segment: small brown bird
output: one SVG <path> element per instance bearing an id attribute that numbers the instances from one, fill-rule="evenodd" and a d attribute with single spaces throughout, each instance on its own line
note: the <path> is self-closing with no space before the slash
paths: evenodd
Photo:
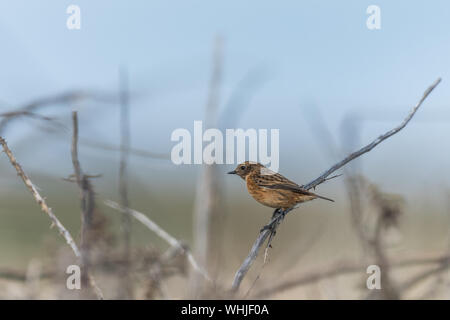
<path id="1" fill-rule="evenodd" d="M 246 181 L 247 189 L 249 193 L 255 200 L 264 205 L 270 207 L 286 212 L 294 208 L 300 203 L 319 198 L 334 202 L 334 200 L 309 192 L 301 186 L 291 181 L 280 174 L 273 171 L 258 163 L 257 163 L 247 161 L 238 165 L 235 170 L 227 173 L 230 174 L 236 174 Z"/>

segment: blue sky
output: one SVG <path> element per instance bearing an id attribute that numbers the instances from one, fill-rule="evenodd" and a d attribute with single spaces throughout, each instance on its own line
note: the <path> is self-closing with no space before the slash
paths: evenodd
<path id="1" fill-rule="evenodd" d="M 333 160 L 325 158 L 305 119 L 305 113 L 312 104 L 320 109 L 334 137 L 339 141 L 342 118 L 351 113 L 361 122 L 361 141 L 366 142 L 401 121 L 429 85 L 439 76 L 444 80 L 425 104 L 406 131 L 380 147 L 384 149 L 367 158 L 367 172 L 379 172 L 382 163 L 385 170 L 374 178 L 382 180 L 398 175 L 395 180 L 409 179 L 412 170 L 422 181 L 449 176 L 450 100 L 450 61 L 449 21 L 450 1 L 280 1 L 75 1 L 17 1 L 0 2 L 1 71 L 0 76 L 0 110 L 6 110 L 35 98 L 77 88 L 115 92 L 119 65 L 129 69 L 131 91 L 139 97 L 132 101 L 131 117 L 133 146 L 154 151 L 169 152 L 172 145 L 169 134 L 176 128 L 192 128 L 194 120 L 202 119 L 206 102 L 214 39 L 219 33 L 224 39 L 224 68 L 220 99 L 222 108 L 247 74 L 258 74 L 262 78 L 239 121 L 239 126 L 258 128 L 279 128 L 281 143 L 281 172 L 295 169 L 300 161 L 307 168 L 326 168 Z M 83 135 L 114 143 L 117 139 L 117 106 L 99 106 L 84 105 L 79 109 Z M 67 30 L 66 25 L 66 9 L 71 3 L 81 7 L 81 30 Z M 366 8 L 373 3 L 381 8 L 381 30 L 368 30 L 366 26 Z M 34 141 L 28 123 L 24 121 L 7 132 L 11 141 Z M 55 112 L 68 120 L 70 114 L 49 109 L 49 113 Z M 36 156 L 46 162 L 46 154 Z M 302 172 L 299 177 L 311 175 Z"/>

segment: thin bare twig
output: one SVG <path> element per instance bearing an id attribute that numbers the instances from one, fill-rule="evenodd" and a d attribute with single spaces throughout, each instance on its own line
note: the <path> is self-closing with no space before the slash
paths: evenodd
<path id="1" fill-rule="evenodd" d="M 370 151 L 380 143 L 400 131 L 407 125 L 424 101 L 437 85 L 440 83 L 441 79 L 439 77 L 424 93 L 422 97 L 399 126 L 396 127 L 381 135 L 369 144 L 365 146 L 357 151 L 352 153 L 342 160 L 331 167 L 317 178 L 302 187 L 308 190 L 322 183 L 334 172 L 341 168 L 349 162 Z M 274 217 L 278 222 L 272 224 L 273 228 L 261 230 L 248 255 L 236 273 L 234 279 L 232 286 L 232 291 L 237 291 L 243 279 L 256 258 L 259 251 L 269 235 L 276 231 L 276 228 L 281 220 L 284 218 L 284 215 L 280 214 Z"/>
<path id="2" fill-rule="evenodd" d="M 197 262 L 190 251 L 178 240 L 163 229 L 144 214 L 135 210 L 128 208 L 127 213 L 135 218 L 156 234 L 158 236 L 165 241 L 172 247 L 181 250 L 185 253 L 187 257 L 189 262 L 195 271 L 204 277 L 207 281 L 211 281 L 211 280 L 204 268 L 201 267 Z M 103 202 L 109 207 L 117 210 L 122 211 L 122 207 L 117 203 L 111 200 L 107 200 Z"/>

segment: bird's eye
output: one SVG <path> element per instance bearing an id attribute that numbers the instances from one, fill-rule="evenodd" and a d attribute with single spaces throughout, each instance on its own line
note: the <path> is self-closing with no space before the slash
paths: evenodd
<path id="1" fill-rule="evenodd" d="M 241 170 L 245 170 L 246 167 L 245 166 L 241 166 L 240 168 Z"/>

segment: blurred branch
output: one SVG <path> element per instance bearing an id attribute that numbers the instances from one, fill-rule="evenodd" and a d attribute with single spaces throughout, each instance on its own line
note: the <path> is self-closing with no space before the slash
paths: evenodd
<path id="1" fill-rule="evenodd" d="M 356 234 L 360 241 L 359 241 L 362 246 L 363 252 L 366 254 L 371 245 L 371 240 L 368 233 L 366 229 L 367 225 L 363 218 L 363 206 L 362 202 L 361 191 L 365 186 L 365 181 L 363 177 L 354 173 L 354 171 L 350 170 L 346 170 L 346 179 L 344 180 L 350 203 L 350 215 L 352 226 Z"/>
<path id="2" fill-rule="evenodd" d="M 33 300 L 37 298 L 40 291 L 40 283 L 42 272 L 42 266 L 41 262 L 37 259 L 31 259 L 31 260 L 28 264 L 26 275 L 25 285 L 27 288 L 28 294 L 27 292 L 26 298 L 30 300 Z"/>
<path id="3" fill-rule="evenodd" d="M 43 211 L 49 216 L 52 221 L 52 226 L 56 226 L 59 232 L 65 239 L 67 243 L 71 248 L 77 258 L 81 260 L 81 254 L 76 244 L 71 235 L 68 231 L 54 214 L 51 208 L 47 204 L 45 200 L 39 193 L 34 185 L 25 173 L 20 165 L 15 158 L 4 139 L 0 136 L 0 143 L 3 147 L 4 151 L 8 157 L 12 165 L 16 170 L 28 189 L 31 193 Z M 89 275 L 91 285 L 92 285 L 96 294 L 99 299 L 103 299 L 103 295 L 101 291 L 97 286 L 93 277 Z"/>
<path id="4" fill-rule="evenodd" d="M 435 278 L 435 280 L 433 284 L 431 284 L 430 289 L 419 299 L 429 299 L 429 298 L 434 296 L 438 292 L 439 288 L 443 289 L 447 289 L 450 283 L 448 280 L 448 276 L 449 275 L 445 276 L 443 274 L 439 274 L 439 276 Z M 447 216 L 450 216 L 450 194 L 447 189 L 446 191 L 445 189 L 444 196 L 446 197 L 447 201 Z M 450 228 L 447 234 L 447 242 L 448 242 L 447 249 L 447 253 L 449 253 L 450 255 L 450 243 L 448 240 L 450 240 Z M 442 261 L 442 265 L 445 269 L 446 268 L 450 265 L 450 259 L 449 259 L 445 261 Z"/>
<path id="5" fill-rule="evenodd" d="M 127 213 L 132 216 L 143 224 L 152 231 L 158 236 L 165 241 L 172 247 L 180 250 L 184 252 L 189 262 L 193 268 L 196 272 L 204 277 L 207 281 L 211 281 L 211 280 L 204 268 L 199 265 L 189 250 L 178 240 L 172 236 L 149 218 L 144 214 L 135 210 L 128 208 Z M 122 207 L 117 203 L 110 200 L 103 201 L 107 206 L 116 210 L 122 211 Z"/>
<path id="6" fill-rule="evenodd" d="M 403 212 L 402 208 L 403 200 L 400 196 L 396 198 L 389 194 L 382 193 L 375 185 L 371 185 L 370 190 L 372 201 L 377 210 L 377 217 L 373 239 L 369 243 L 372 248 L 376 258 L 376 264 L 383 270 L 382 289 L 379 293 L 385 299 L 393 300 L 394 299 L 400 299 L 402 292 L 394 282 L 391 273 L 391 262 L 386 251 L 385 238 L 385 231 L 391 227 L 398 227 L 399 219 Z M 374 290 L 370 296 L 368 297 L 375 297 L 375 292 Z"/>
<path id="7" fill-rule="evenodd" d="M 365 272 L 367 265 L 348 262 L 342 262 L 333 265 L 333 266 L 325 270 L 313 271 L 302 275 L 293 279 L 292 278 L 273 286 L 269 288 L 265 288 L 252 295 L 252 298 L 266 298 L 278 293 L 325 279 L 342 275 L 351 274 L 361 272 Z M 442 264 L 443 261 L 447 261 L 450 257 L 447 255 L 439 255 L 439 256 L 427 258 L 411 258 L 393 262 L 391 266 L 394 268 L 400 268 L 434 264 Z M 411 287 L 411 286 L 408 281 L 401 289 L 405 290 Z M 417 281 L 413 279 L 413 283 Z M 429 273 L 429 270 L 424 273 Z"/>
<path id="8" fill-rule="evenodd" d="M 12 112 L 8 112 L 0 113 L 0 118 L 3 118 L 3 120 L 8 121 L 16 117 L 20 117 L 22 116 L 30 118 L 44 121 L 53 123 L 61 127 L 64 126 L 52 117 L 44 116 L 33 112 L 27 111 L 10 111 Z M 6 121 L 5 123 L 3 126 L 6 126 Z"/>
<path id="9" fill-rule="evenodd" d="M 415 286 L 419 283 L 434 275 L 436 275 L 448 270 L 449 266 L 450 256 L 448 256 L 436 267 L 430 270 L 424 270 L 426 271 L 420 273 L 402 285 L 400 288 L 403 291 L 409 290 Z"/>
<path id="10" fill-rule="evenodd" d="M 80 190 L 81 206 L 81 258 L 83 271 L 82 278 L 82 282 L 85 286 L 88 281 L 92 281 L 89 276 L 90 274 L 90 233 L 92 225 L 93 215 L 95 204 L 95 198 L 93 190 L 89 180 L 89 176 L 83 174 L 78 156 L 78 119 L 77 112 L 73 110 L 72 114 L 73 132 L 71 152 L 75 180 Z M 91 284 L 94 289 L 97 290 L 97 286 L 95 284 Z"/>
<path id="11" fill-rule="evenodd" d="M 123 282 L 122 291 L 125 298 L 130 298 L 132 293 L 131 282 L 129 281 L 129 277 L 131 253 L 131 221 L 130 216 L 127 211 L 129 207 L 128 187 L 127 178 L 127 162 L 129 153 L 130 139 L 129 97 L 128 90 L 128 75 L 126 69 L 119 69 L 119 89 L 120 111 L 120 157 L 119 180 L 119 189 L 120 203 L 122 207 L 122 222 L 124 245 L 124 259 L 125 263 L 123 273 Z"/>
<path id="12" fill-rule="evenodd" d="M 9 268 L 0 268 L 0 278 L 13 281 L 20 281 L 24 282 L 27 281 L 27 271 L 21 270 L 17 270 Z M 42 272 L 40 276 L 41 280 L 42 279 L 50 278 L 54 276 L 54 272 Z"/>
<path id="13" fill-rule="evenodd" d="M 219 128 L 225 131 L 226 128 L 232 128 L 237 126 L 241 117 L 249 106 L 252 99 L 258 89 L 260 89 L 267 80 L 264 70 L 257 68 L 249 70 L 239 82 L 233 90 L 219 117 Z"/>
<path id="14" fill-rule="evenodd" d="M 220 236 L 220 208 L 219 204 L 220 198 L 220 183 L 217 165 L 213 164 L 205 164 L 202 166 L 196 189 L 196 194 L 194 206 L 194 224 L 193 228 L 194 242 L 194 251 L 197 258 L 204 267 L 211 273 L 218 264 L 219 253 L 217 249 Z M 212 57 L 213 59 L 211 76 L 209 84 L 209 89 L 205 112 L 205 125 L 206 129 L 217 126 L 217 115 L 219 104 L 219 94 L 222 77 L 223 59 L 223 39 L 218 35 L 215 40 Z M 199 278 L 197 272 L 190 276 L 189 289 L 190 293 L 194 298 L 201 297 L 204 293 L 204 284 L 203 279 Z"/>
<path id="15" fill-rule="evenodd" d="M 311 103 L 306 106 L 301 108 L 305 117 L 305 121 L 309 127 L 309 131 L 313 133 L 314 137 L 320 145 L 320 150 L 323 152 L 324 156 L 333 159 L 338 155 L 336 144 L 332 134 L 329 128 L 326 123 L 322 113 L 318 107 L 315 103 Z"/>
<path id="16" fill-rule="evenodd" d="M 82 145 L 92 148 L 105 150 L 110 151 L 121 152 L 121 146 L 116 146 L 101 142 L 90 140 L 92 139 L 84 139 L 80 138 L 79 140 Z M 144 150 L 132 148 L 129 148 L 128 151 L 129 155 L 140 156 L 138 157 L 148 158 L 161 159 L 166 160 L 170 160 L 170 154 L 152 152 Z"/>
<path id="17" fill-rule="evenodd" d="M 327 177 L 345 165 L 349 162 L 370 151 L 380 143 L 403 129 L 410 121 L 423 102 L 438 84 L 442 81 L 439 77 L 424 93 L 420 100 L 414 107 L 400 125 L 390 130 L 359 150 L 350 154 L 341 161 L 335 164 L 329 169 L 323 173 L 317 178 L 302 187 L 307 190 L 313 188 L 326 181 Z M 255 260 L 260 249 L 270 234 L 270 242 L 278 226 L 283 219 L 286 213 L 282 214 L 276 214 L 269 224 L 267 226 L 270 228 L 262 228 L 248 255 L 236 273 L 232 286 L 232 291 L 237 291 L 244 277 Z"/>
<path id="18" fill-rule="evenodd" d="M 112 99 L 106 95 L 88 91 L 76 90 L 37 99 L 32 101 L 9 112 L 4 113 L 0 115 L 3 118 L 0 122 L 0 135 L 4 132 L 5 128 L 13 121 L 21 117 L 32 117 L 50 121 L 54 121 L 52 118 L 38 115 L 36 111 L 43 107 L 58 104 L 68 104 L 72 102 L 84 99 L 90 99 L 99 101 L 110 102 Z"/>

